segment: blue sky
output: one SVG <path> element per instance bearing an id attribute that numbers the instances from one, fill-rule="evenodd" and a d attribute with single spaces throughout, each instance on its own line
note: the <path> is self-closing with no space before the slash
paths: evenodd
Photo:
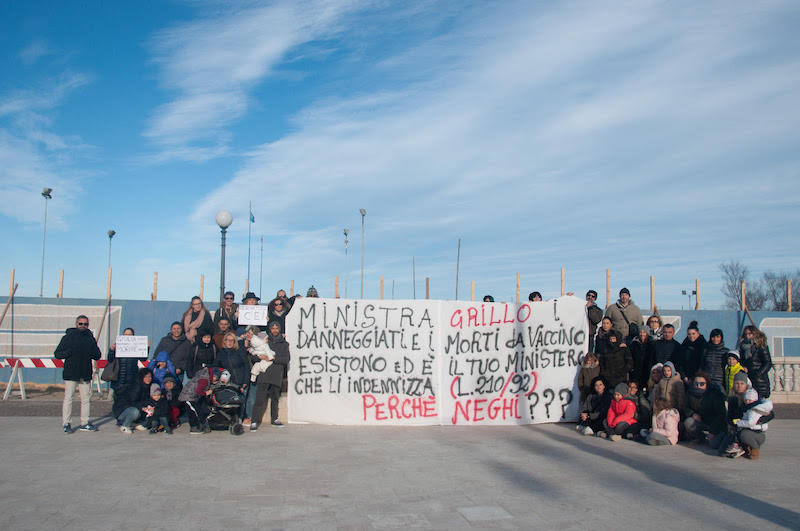
<path id="1" fill-rule="evenodd" d="M 519 271 L 523 290 L 559 295 L 561 266 L 567 269 L 567 290 L 605 289 L 605 268 L 611 268 L 613 293 L 627 285 L 642 307 L 649 303 L 649 275 L 655 275 L 659 307 L 679 308 L 687 299 L 679 293 L 701 278 L 701 302 L 707 309 L 721 306 L 719 263 L 736 258 L 756 271 L 796 268 L 800 213 L 800 6 L 795 2 L 410 2 L 58 2 L 0 2 L 0 227 L 4 242 L 0 270 L 15 268 L 21 296 L 39 294 L 44 185 L 55 189 L 48 208 L 44 295 L 56 294 L 59 268 L 65 270 L 65 297 L 104 297 L 108 228 L 118 231 L 113 241 L 114 297 L 148 299 L 154 270 L 159 272 L 159 299 L 189 300 L 204 273 L 206 298 L 213 301 L 219 289 L 219 232 L 213 217 L 223 207 L 234 213 L 228 239 L 227 286 L 241 295 L 247 270 L 248 202 L 253 202 L 251 288 L 259 288 L 259 237 L 264 236 L 263 296 L 294 282 L 297 291 L 314 284 L 323 296 L 332 296 L 335 275 L 344 294 L 344 227 L 350 228 L 348 295 L 359 294 L 361 208 L 366 208 L 366 297 L 377 298 L 380 274 L 386 278 L 386 297 L 412 298 L 411 260 L 416 257 L 417 297 L 424 295 L 424 277 L 431 277 L 433 298 L 454 298 L 457 240 L 462 238 L 459 298 L 468 297 L 472 280 L 478 294 L 511 301 Z"/>

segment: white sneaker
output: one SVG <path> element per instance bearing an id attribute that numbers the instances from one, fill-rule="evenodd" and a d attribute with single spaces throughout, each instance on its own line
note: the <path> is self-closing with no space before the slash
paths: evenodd
<path id="1" fill-rule="evenodd" d="M 147 431 L 148 429 L 148 428 L 141 424 L 137 424 L 135 428 L 138 431 Z"/>
<path id="2" fill-rule="evenodd" d="M 622 440 L 622 436 L 618 434 L 614 434 L 610 436 L 610 440 L 616 442 Z"/>
<path id="3" fill-rule="evenodd" d="M 122 426 L 121 425 L 120 430 L 122 433 L 131 434 L 133 433 L 132 429 L 130 427 Z"/>
<path id="4" fill-rule="evenodd" d="M 588 436 L 590 436 L 594 434 L 594 432 L 591 427 L 587 426 L 583 429 L 583 435 Z"/>

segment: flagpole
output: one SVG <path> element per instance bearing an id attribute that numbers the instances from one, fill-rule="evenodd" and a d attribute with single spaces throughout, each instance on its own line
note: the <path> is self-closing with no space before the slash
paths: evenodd
<path id="1" fill-rule="evenodd" d="M 263 236 L 261 236 L 260 241 L 260 253 L 261 251 L 260 258 L 260 271 L 259 292 L 259 298 L 261 298 L 262 289 L 263 273 Z"/>
<path id="2" fill-rule="evenodd" d="M 251 242 L 251 229 L 253 221 L 252 206 L 252 201 L 250 201 L 249 206 L 248 234 L 248 256 L 247 279 L 247 284 L 249 289 L 250 276 L 250 272 Z"/>

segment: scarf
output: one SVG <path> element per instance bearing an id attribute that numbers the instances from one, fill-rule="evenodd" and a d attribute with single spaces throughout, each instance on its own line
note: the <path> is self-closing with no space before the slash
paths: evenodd
<path id="1" fill-rule="evenodd" d="M 203 323 L 206 313 L 205 309 L 201 309 L 196 318 L 192 321 L 191 317 L 193 312 L 187 312 L 184 316 L 184 325 L 185 337 L 194 344 L 198 329 Z"/>

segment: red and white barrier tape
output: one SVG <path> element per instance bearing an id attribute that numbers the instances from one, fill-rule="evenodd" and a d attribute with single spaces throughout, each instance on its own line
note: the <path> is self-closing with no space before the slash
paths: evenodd
<path id="1" fill-rule="evenodd" d="M 17 365 L 23 368 L 63 368 L 64 364 L 64 360 L 60 359 L 50 358 L 0 358 L 0 368 L 12 368 Z M 102 369 L 108 364 L 107 360 L 99 360 L 95 362 L 97 368 Z M 139 360 L 138 365 L 141 368 L 146 367 L 146 363 Z"/>

